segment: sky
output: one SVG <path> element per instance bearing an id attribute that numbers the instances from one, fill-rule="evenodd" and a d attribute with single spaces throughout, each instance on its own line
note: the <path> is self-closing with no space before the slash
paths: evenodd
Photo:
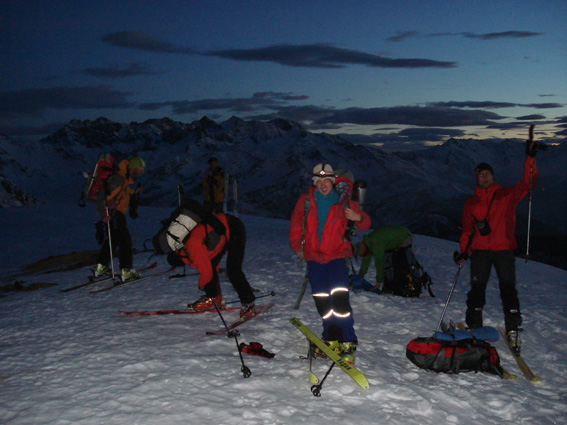
<path id="1" fill-rule="evenodd" d="M 311 131 L 351 135 L 357 142 L 383 145 L 391 143 L 425 146 L 441 143 L 452 137 L 494 139 L 527 138 L 529 125 L 535 125 L 536 140 L 551 142 L 565 141 L 567 132 L 567 4 L 564 0 L 396 1 L 281 1 L 93 0 L 3 0 L 0 5 L 0 132 L 12 137 L 40 139 L 74 119 L 93 120 L 102 116 L 117 122 L 142 122 L 148 119 L 168 117 L 176 121 L 191 122 L 206 116 L 218 122 L 234 117 L 264 120 L 284 118 L 299 122 Z"/>

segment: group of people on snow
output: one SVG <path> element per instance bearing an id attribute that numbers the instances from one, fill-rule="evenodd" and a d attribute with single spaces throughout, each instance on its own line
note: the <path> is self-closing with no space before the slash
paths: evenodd
<path id="1" fill-rule="evenodd" d="M 413 245 L 413 237 L 409 229 L 399 225 L 384 226 L 364 235 L 362 241 L 355 246 L 350 242 L 349 227 L 353 224 L 363 233 L 371 228 L 371 219 L 351 197 L 353 182 L 337 174 L 330 163 L 319 163 L 313 168 L 310 187 L 297 201 L 291 215 L 288 243 L 297 256 L 306 262 L 307 274 L 315 306 L 322 319 L 322 336 L 329 346 L 347 361 L 353 363 L 358 340 L 354 327 L 354 316 L 350 301 L 350 280 L 347 260 L 356 253 L 363 259 L 358 277 L 364 278 L 373 258 L 376 266 L 376 286 L 368 285 L 367 290 L 377 292 L 382 284 L 384 275 L 384 257 L 386 252 Z M 470 329 L 483 327 L 483 310 L 486 300 L 486 287 L 493 265 L 497 275 L 509 344 L 519 353 L 520 347 L 519 331 L 522 320 L 518 295 L 516 288 L 514 251 L 517 247 L 515 236 L 516 206 L 535 185 L 538 173 L 535 160 L 538 145 L 529 140 L 526 144 L 523 178 L 513 186 L 503 188 L 494 181 L 494 170 L 489 164 L 481 163 L 474 170 L 475 192 L 464 204 L 460 250 L 455 252 L 454 259 L 460 268 L 470 258 L 470 289 L 467 296 L 466 323 Z M 195 212 L 190 220 L 188 238 L 168 256 L 169 263 L 176 265 L 188 264 L 199 271 L 198 286 L 205 294 L 187 307 L 194 310 L 205 310 L 223 305 L 218 273 L 221 259 L 227 252 L 227 275 L 242 304 L 241 317 L 254 314 L 254 293 L 242 269 L 246 240 L 246 230 L 240 218 L 223 212 L 223 171 L 216 157 L 211 159 L 201 183 L 203 190 L 203 207 L 195 200 L 190 208 Z M 131 187 L 144 171 L 146 163 L 136 155 L 128 161 L 121 162 L 116 173 L 109 179 L 107 189 L 99 198 L 97 210 L 103 222 L 108 224 L 108 237 L 100 251 L 96 272 L 97 276 L 110 273 L 111 248 L 118 247 L 121 276 L 125 280 L 140 276 L 132 266 L 132 241 L 126 225 L 126 212 L 136 218 L 139 190 Z"/>

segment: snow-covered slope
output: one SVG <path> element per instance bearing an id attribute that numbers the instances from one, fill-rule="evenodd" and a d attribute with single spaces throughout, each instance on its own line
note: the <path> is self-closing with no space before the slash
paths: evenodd
<path id="1" fill-rule="evenodd" d="M 180 308 L 199 296 L 196 276 L 180 279 L 158 278 L 95 295 L 86 288 L 65 294 L 59 291 L 86 280 L 87 269 L 26 277 L 23 286 L 46 282 L 57 285 L 36 291 L 8 293 L 0 302 L 0 423 L 8 425 L 179 424 L 259 425 L 264 424 L 426 425 L 430 424 L 489 425 L 514 424 L 549 425 L 567 422 L 567 272 L 535 262 L 517 262 L 517 277 L 524 318 L 524 356 L 544 382 L 537 387 L 520 377 L 515 381 L 504 381 L 493 375 L 471 373 L 455 375 L 437 374 L 420 370 L 405 358 L 406 343 L 418 336 L 430 336 L 436 326 L 457 271 L 451 255 L 457 244 L 417 234 L 414 245 L 417 257 L 433 279 L 436 298 L 408 299 L 364 293 L 351 294 L 359 345 L 357 365 L 369 379 L 370 389 L 364 392 L 339 370 L 334 368 L 323 387 L 321 399 L 311 395 L 306 361 L 298 358 L 308 350 L 305 339 L 287 320 L 295 315 L 318 334 L 321 324 L 308 290 L 299 310 L 293 310 L 305 270 L 289 249 L 287 239 L 288 221 L 243 215 L 248 238 L 244 270 L 251 283 L 262 295 L 274 290 L 278 295 L 257 302 L 275 301 L 276 307 L 240 327 L 239 342 L 259 342 L 276 355 L 273 360 L 244 355 L 244 362 L 253 374 L 245 380 L 233 338 L 205 336 L 205 332 L 223 326 L 217 314 L 125 318 L 117 310 Z M 0 209 L 2 228 L 0 267 L 1 277 L 45 256 L 95 248 L 92 215 L 77 209 L 53 205 Z M 170 214 L 168 208 L 141 207 L 138 221 L 129 223 L 137 248 L 158 229 L 160 219 Z M 468 274 L 466 268 L 461 274 L 445 318 L 463 320 Z M 504 322 L 494 276 L 489 284 L 485 322 L 496 327 Z M 495 343 L 503 362 L 512 373 L 520 374 L 512 359 L 499 342 Z M 147 252 L 135 255 L 135 266 L 140 268 L 152 260 Z M 227 281 L 220 282 L 227 301 L 236 297 Z M 316 360 L 315 372 L 323 377 L 328 362 Z M 163 257 L 159 258 L 158 270 L 167 268 Z M 235 320 L 235 313 L 225 313 L 225 320 Z"/>

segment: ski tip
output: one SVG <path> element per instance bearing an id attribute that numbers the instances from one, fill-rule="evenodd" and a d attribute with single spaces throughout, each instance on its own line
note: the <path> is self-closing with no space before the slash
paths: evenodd
<path id="1" fill-rule="evenodd" d="M 542 381 L 542 379 L 538 376 L 534 376 L 533 378 L 529 380 L 529 382 L 534 383 L 541 383 Z"/>

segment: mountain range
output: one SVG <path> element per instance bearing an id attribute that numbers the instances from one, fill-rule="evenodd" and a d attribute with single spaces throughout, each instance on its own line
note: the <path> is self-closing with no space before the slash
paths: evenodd
<path id="1" fill-rule="evenodd" d="M 504 186 L 513 184 L 522 178 L 525 145 L 516 141 L 493 141 L 450 139 L 444 144 L 417 151 L 388 153 L 374 146 L 353 143 L 345 137 L 310 132 L 296 122 L 280 119 L 264 122 L 233 117 L 221 124 L 205 117 L 191 123 L 184 123 L 165 118 L 126 124 L 99 118 L 95 120 L 73 120 L 50 136 L 35 142 L 21 141 L 0 135 L 0 206 L 8 207 L 42 203 L 75 204 L 85 183 L 84 173 L 91 170 L 99 153 L 110 151 L 118 160 L 139 154 L 148 165 L 141 182 L 143 188 L 141 205 L 176 207 L 182 187 L 183 195 L 201 199 L 200 183 L 210 157 L 215 155 L 230 178 L 231 188 L 237 180 L 238 211 L 245 214 L 288 219 L 297 199 L 310 186 L 312 168 L 318 163 L 329 163 L 336 169 L 350 170 L 357 179 L 367 181 L 368 187 L 364 209 L 371 216 L 374 228 L 387 224 L 404 224 L 415 233 L 456 241 L 459 237 L 463 203 L 474 191 L 474 167 L 481 162 L 491 163 L 495 172 L 495 181 Z M 567 171 L 567 143 L 550 146 L 536 156 L 540 176 L 529 203 L 527 198 L 518 205 L 517 218 L 518 254 L 527 253 L 527 238 L 529 225 L 529 253 L 531 258 L 567 269 Z"/>

